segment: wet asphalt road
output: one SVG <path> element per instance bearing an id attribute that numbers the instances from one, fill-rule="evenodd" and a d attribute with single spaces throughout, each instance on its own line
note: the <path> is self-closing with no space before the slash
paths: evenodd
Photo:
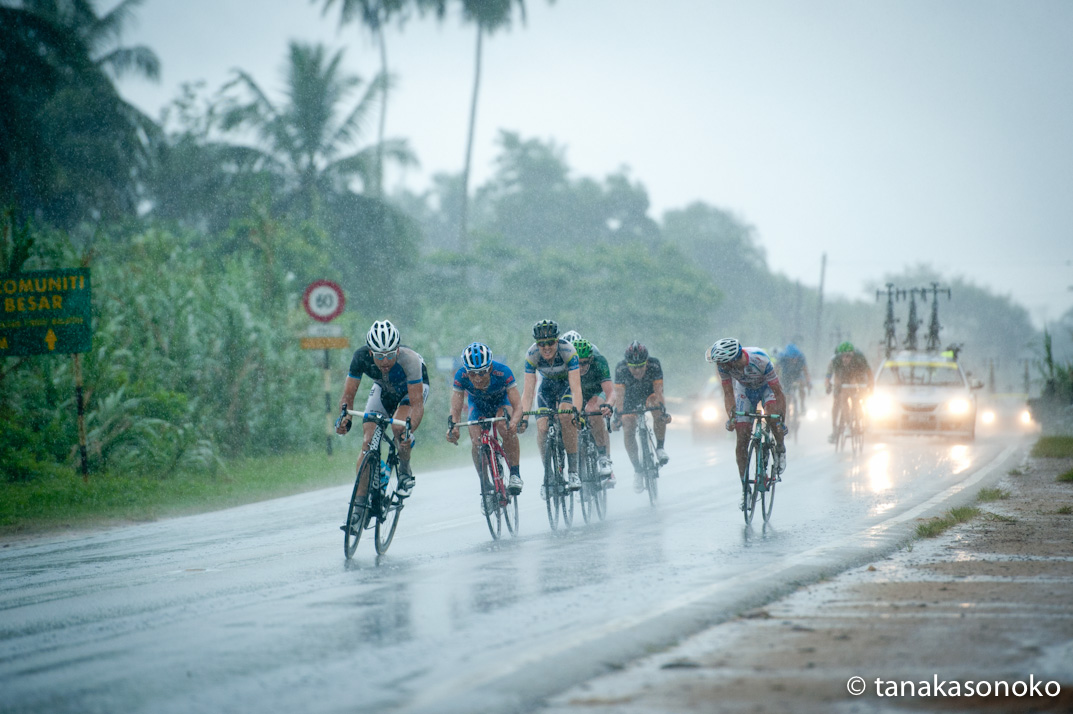
<path id="1" fill-rule="evenodd" d="M 224 511 L 81 535 L 16 542 L 0 552 L 0 712 L 184 712 L 523 712 L 537 707 L 547 697 L 808 582 L 885 553 L 910 537 L 915 518 L 948 508 L 1006 472 L 1021 440 L 1015 437 L 980 438 L 971 446 L 922 437 L 871 443 L 858 459 L 832 453 L 818 425 L 806 425 L 799 444 L 792 446 L 770 526 L 744 526 L 731 442 L 722 437 L 696 446 L 685 430 L 670 433 L 658 508 L 633 492 L 619 435 L 613 449 L 620 484 L 610 495 L 608 520 L 584 526 L 578 508 L 573 529 L 552 534 L 535 486 L 540 481 L 535 460 L 523 460 L 521 537 L 493 543 L 478 509 L 477 480 L 471 468 L 419 475 L 389 554 L 379 559 L 364 537 L 352 562 L 343 560 L 341 531 L 349 485 Z M 522 453 L 536 452 L 527 439 Z"/>

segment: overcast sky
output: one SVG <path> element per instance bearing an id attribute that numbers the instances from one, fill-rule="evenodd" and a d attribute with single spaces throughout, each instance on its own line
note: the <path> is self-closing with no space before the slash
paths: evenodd
<path id="1" fill-rule="evenodd" d="M 486 41 L 471 187 L 489 178 L 500 128 L 561 145 L 574 174 L 600 179 L 624 166 L 649 191 L 653 217 L 699 200 L 729 211 L 755 228 L 771 268 L 812 287 L 819 284 L 822 253 L 827 255 L 825 293 L 874 300 L 865 285 L 921 261 L 1024 304 L 1038 325 L 1059 319 L 1073 304 L 1073 6 L 1068 0 L 747 1 L 693 0 L 527 0 L 527 21 Z M 159 86 L 133 79 L 121 82 L 123 94 L 155 118 L 184 82 L 203 80 L 214 90 L 241 67 L 270 92 L 279 89 L 288 40 L 323 43 L 333 49 L 346 47 L 345 67 L 368 80 L 379 70 L 379 57 L 368 33 L 353 25 L 339 32 L 336 11 L 326 17 L 307 0 L 146 0 L 123 43 L 149 45 L 162 60 L 163 78 Z M 433 173 L 462 171 L 473 68 L 474 30 L 452 18 L 441 24 L 421 18 L 388 32 L 389 64 L 399 83 L 389 106 L 387 135 L 408 138 L 422 163 L 421 169 L 389 175 L 389 183 L 423 191 Z"/>

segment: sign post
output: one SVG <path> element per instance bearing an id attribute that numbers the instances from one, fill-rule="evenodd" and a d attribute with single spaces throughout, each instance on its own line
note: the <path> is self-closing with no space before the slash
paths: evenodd
<path id="1" fill-rule="evenodd" d="M 88 466 L 80 353 L 92 349 L 91 280 L 89 268 L 63 270 L 33 271 L 0 275 L 0 357 L 46 354 L 73 354 L 82 478 L 88 482 Z"/>
<path id="2" fill-rule="evenodd" d="M 330 349 L 345 349 L 349 347 L 349 340 L 342 336 L 342 328 L 326 324 L 342 314 L 345 304 L 345 297 L 341 287 L 336 283 L 325 280 L 318 280 L 308 286 L 303 296 L 303 306 L 310 317 L 322 324 L 311 326 L 306 336 L 301 338 L 301 349 L 323 349 L 324 355 L 323 361 L 326 408 L 326 446 L 328 455 L 332 455 L 332 436 L 334 432 L 333 409 L 331 394 L 331 378 Z"/>

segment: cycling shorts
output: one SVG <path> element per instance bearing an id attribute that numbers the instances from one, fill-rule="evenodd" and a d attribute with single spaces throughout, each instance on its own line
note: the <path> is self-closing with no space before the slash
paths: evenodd
<path id="1" fill-rule="evenodd" d="M 753 412 L 758 404 L 763 404 L 766 411 L 770 413 L 775 403 L 776 398 L 771 387 L 767 384 L 757 388 L 746 388 L 734 380 L 735 412 Z M 735 416 L 738 425 L 751 423 L 752 418 L 745 416 Z"/>
<path id="2" fill-rule="evenodd" d="M 505 391 L 499 400 L 478 400 L 469 394 L 468 403 L 470 410 L 468 420 L 472 421 L 477 419 L 492 418 L 498 415 L 499 410 L 503 407 L 510 407 L 510 402 Z"/>
<path id="3" fill-rule="evenodd" d="M 399 399 L 393 394 L 386 394 L 379 383 L 374 383 L 365 406 L 365 412 L 371 412 L 381 414 L 389 417 L 393 416 L 399 406 L 410 404 L 409 396 L 407 395 Z M 429 388 L 429 383 L 423 383 L 422 386 L 424 402 L 427 403 Z"/>
<path id="4" fill-rule="evenodd" d="M 558 379 L 550 379 L 546 378 L 542 380 L 538 393 L 537 408 L 558 409 L 558 405 L 563 402 L 573 402 L 570 385 L 568 380 Z"/>

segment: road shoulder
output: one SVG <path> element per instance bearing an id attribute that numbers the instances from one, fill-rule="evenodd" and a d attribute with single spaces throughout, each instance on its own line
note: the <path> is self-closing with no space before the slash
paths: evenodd
<path id="1" fill-rule="evenodd" d="M 549 701 L 545 713 L 610 712 L 625 714 L 648 712 L 1014 711 L 1073 712 L 1073 483 L 1057 483 L 1056 476 L 1073 468 L 1073 460 L 1032 458 L 1000 479 L 998 485 L 1009 497 L 980 506 L 984 514 L 935 538 L 919 540 L 883 559 L 816 584 L 697 635 L 671 649 L 574 688 Z M 847 691 L 851 677 L 861 677 L 865 692 L 857 697 Z M 1010 695 L 994 694 L 1006 686 Z"/>

